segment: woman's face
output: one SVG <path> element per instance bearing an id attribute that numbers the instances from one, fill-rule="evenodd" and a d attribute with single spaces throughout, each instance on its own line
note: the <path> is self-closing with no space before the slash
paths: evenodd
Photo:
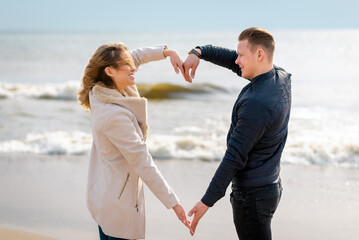
<path id="1" fill-rule="evenodd" d="M 130 64 L 124 64 L 120 65 L 116 68 L 112 66 L 107 67 L 105 71 L 106 71 L 107 75 L 109 75 L 114 82 L 118 90 L 121 92 L 123 91 L 125 87 L 136 84 L 135 83 L 134 79 L 135 80 L 134 76 L 133 76 L 136 70 L 130 63 L 132 62 L 132 58 L 129 52 L 122 52 L 121 55 L 121 62 L 127 62 Z"/>

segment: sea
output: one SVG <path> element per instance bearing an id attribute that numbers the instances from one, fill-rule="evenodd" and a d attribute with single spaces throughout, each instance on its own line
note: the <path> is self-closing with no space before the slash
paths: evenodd
<path id="1" fill-rule="evenodd" d="M 84 70 L 92 54 L 103 43 L 120 41 L 126 44 L 129 49 L 166 44 L 171 49 L 176 50 L 184 61 L 190 49 L 196 46 L 210 44 L 236 49 L 239 30 L 216 31 L 116 32 L 0 32 L 0 160 L 9 159 L 16 161 L 13 156 L 27 154 L 44 159 L 48 156 L 52 160 L 66 156 L 89 156 L 92 139 L 90 123 L 90 113 L 81 108 L 77 100 L 77 92 L 80 88 Z M 292 74 L 292 107 L 288 139 L 281 160 L 283 164 L 314 165 L 359 168 L 359 30 L 272 30 L 276 43 L 274 63 Z M 239 77 L 229 70 L 201 60 L 192 84 L 185 81 L 182 76 L 175 73 L 168 59 L 142 65 L 134 77 L 143 96 L 148 98 L 148 120 L 150 128 L 147 141 L 152 158 L 167 161 L 174 159 L 186 162 L 194 161 L 221 162 L 226 149 L 226 135 L 230 125 L 232 107 L 240 91 L 249 81 Z"/>

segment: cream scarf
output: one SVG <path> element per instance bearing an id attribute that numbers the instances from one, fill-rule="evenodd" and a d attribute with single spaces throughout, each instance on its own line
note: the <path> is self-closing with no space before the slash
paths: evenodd
<path id="1" fill-rule="evenodd" d="M 147 99 L 140 96 L 136 86 L 135 85 L 127 86 L 124 90 L 124 96 L 116 89 L 111 89 L 97 83 L 92 89 L 93 94 L 98 100 L 103 102 L 116 104 L 120 106 L 125 108 L 134 114 L 141 129 L 143 135 L 144 141 L 146 140 L 148 128 L 147 121 Z"/>

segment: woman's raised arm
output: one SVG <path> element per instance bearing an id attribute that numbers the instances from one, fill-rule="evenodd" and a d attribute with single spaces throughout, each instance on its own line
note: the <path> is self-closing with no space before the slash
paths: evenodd
<path id="1" fill-rule="evenodd" d="M 179 74 L 179 70 L 181 72 L 184 77 L 184 73 L 183 62 L 181 58 L 180 58 L 176 50 L 169 49 L 165 49 L 163 52 L 163 53 L 165 57 L 169 56 L 170 58 L 171 63 L 176 73 Z"/>
<path id="2" fill-rule="evenodd" d="M 156 61 L 164 59 L 169 56 L 172 65 L 174 69 L 177 74 L 181 73 L 184 74 L 183 62 L 181 58 L 179 56 L 176 50 L 170 49 L 168 49 L 166 45 L 161 45 L 163 46 L 147 47 L 140 48 L 130 51 L 130 52 L 134 60 L 134 62 L 137 69 L 140 65 L 153 61 Z"/>

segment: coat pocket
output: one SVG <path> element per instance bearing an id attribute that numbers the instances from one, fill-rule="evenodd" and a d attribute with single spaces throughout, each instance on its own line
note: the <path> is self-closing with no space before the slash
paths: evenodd
<path id="1" fill-rule="evenodd" d="M 120 199 L 128 182 L 130 178 L 130 173 L 128 173 L 124 184 L 122 188 L 118 197 L 118 199 Z"/>

